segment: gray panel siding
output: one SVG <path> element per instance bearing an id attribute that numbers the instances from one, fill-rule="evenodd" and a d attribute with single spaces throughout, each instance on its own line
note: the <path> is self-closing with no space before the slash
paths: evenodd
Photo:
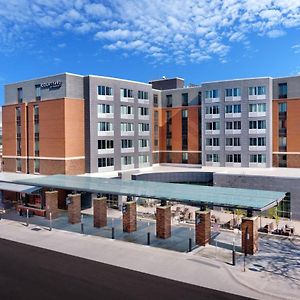
<path id="1" fill-rule="evenodd" d="M 162 103 L 161 104 L 162 107 L 167 107 L 167 95 L 172 95 L 172 107 L 178 107 L 182 106 L 182 94 L 184 93 L 188 93 L 188 105 L 190 106 L 194 105 L 198 105 L 198 92 L 202 90 L 200 86 L 199 87 L 195 87 L 178 89 L 166 90 L 161 92 Z"/>
<path id="2" fill-rule="evenodd" d="M 152 113 L 149 109 L 149 121 L 139 120 L 138 115 L 138 107 L 152 107 L 153 95 L 151 86 L 149 85 L 115 79 L 97 77 L 89 76 L 90 106 L 89 104 L 90 112 L 89 116 L 90 120 L 90 133 L 88 137 L 91 140 L 88 140 L 90 152 L 88 155 L 90 158 L 90 172 L 98 172 L 98 158 L 103 157 L 114 157 L 114 170 L 121 170 L 121 156 L 133 156 L 134 164 L 135 169 L 139 167 L 139 155 L 148 155 L 150 160 L 150 166 L 152 163 L 152 144 L 151 140 L 152 132 Z M 120 119 L 120 108 L 121 104 L 120 97 L 120 89 L 122 88 L 132 89 L 134 94 L 134 103 L 122 102 L 122 105 L 129 105 L 133 106 L 134 112 L 134 120 Z M 106 104 L 113 105 L 114 109 L 114 118 L 110 119 L 104 118 L 98 119 L 97 110 L 97 104 Z M 98 136 L 97 127 L 98 121 L 113 122 L 114 136 Z M 97 88 L 101 85 L 113 88 L 114 101 L 106 100 L 97 100 Z M 98 140 L 114 140 L 114 154 L 98 154 Z M 134 123 L 134 136 L 127 137 L 121 136 L 121 122 L 127 122 Z M 134 153 L 121 153 L 121 139 L 132 139 L 134 144 Z M 138 135 L 138 123 L 150 123 L 150 135 L 143 137 Z M 138 140 L 143 138 L 149 140 L 150 149 L 149 152 L 138 152 Z M 148 92 L 149 96 L 149 104 L 142 104 L 138 103 L 138 90 Z"/>
<path id="3" fill-rule="evenodd" d="M 206 154 L 213 153 L 219 154 L 220 166 L 225 166 L 226 156 L 228 154 L 241 154 L 241 167 L 249 167 L 249 158 L 250 154 L 266 154 L 266 167 L 271 167 L 272 163 L 272 80 L 269 78 L 261 78 L 259 79 L 235 80 L 210 83 L 206 83 L 202 85 L 202 114 L 203 118 L 202 127 L 202 159 L 203 165 L 206 165 Z M 249 151 L 249 140 L 250 136 L 249 131 L 249 120 L 266 120 L 267 124 L 266 134 L 251 134 L 251 137 L 266 137 L 266 151 Z M 248 100 L 248 87 L 266 86 L 266 100 Z M 249 117 L 249 104 L 254 103 L 266 103 L 266 116 L 262 117 Z M 241 118 L 225 118 L 225 105 L 241 104 Z M 233 151 L 225 150 L 225 143 L 226 137 L 240 137 L 241 150 Z M 225 101 L 225 92 L 227 88 L 241 88 L 241 101 Z M 225 134 L 226 121 L 241 121 L 241 134 Z M 220 119 L 213 119 L 205 118 L 206 107 L 215 105 L 219 105 Z M 205 133 L 206 122 L 220 121 L 220 135 Z M 205 91 L 211 90 L 218 89 L 220 101 L 215 103 L 205 103 Z M 213 138 L 214 137 L 219 138 L 220 150 L 206 150 L 205 146 L 207 137 Z"/>
<path id="4" fill-rule="evenodd" d="M 241 175 L 214 173 L 214 186 L 253 189 L 274 191 L 289 192 L 291 193 L 291 213 L 292 219 L 296 220 L 300 220 L 300 178 L 273 177 L 269 176 L 245 175 Z"/>
<path id="5" fill-rule="evenodd" d="M 273 91 L 274 99 L 278 99 L 279 97 L 279 91 L 278 84 L 281 83 L 287 83 L 288 90 L 287 97 L 288 98 L 300 98 L 300 76 L 295 76 L 293 77 L 289 77 L 277 78 L 273 80 Z"/>
<path id="6" fill-rule="evenodd" d="M 5 87 L 5 105 L 14 104 L 18 103 L 17 94 L 17 89 L 22 87 L 23 91 L 23 102 L 30 102 L 35 101 L 35 85 L 57 81 L 61 81 L 62 85 L 60 88 L 52 89 L 45 88 L 41 89 L 41 101 L 45 100 L 58 99 L 67 97 L 71 98 L 82 99 L 83 97 L 83 78 L 80 76 L 68 74 L 58 74 L 60 75 L 51 76 L 43 78 L 35 79 L 7 85 Z"/>

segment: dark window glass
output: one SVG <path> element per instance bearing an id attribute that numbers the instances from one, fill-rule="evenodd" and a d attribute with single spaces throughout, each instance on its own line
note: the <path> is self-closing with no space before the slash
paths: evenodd
<path id="1" fill-rule="evenodd" d="M 287 98 L 287 94 L 288 90 L 287 83 L 279 83 L 278 85 L 279 95 L 279 99 L 286 98 Z"/>

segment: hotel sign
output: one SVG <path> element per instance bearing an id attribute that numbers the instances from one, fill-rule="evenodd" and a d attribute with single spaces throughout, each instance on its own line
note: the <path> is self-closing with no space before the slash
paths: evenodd
<path id="1" fill-rule="evenodd" d="M 62 85 L 62 81 L 51 81 L 53 82 L 43 83 L 41 85 L 41 89 L 48 89 L 50 90 L 55 89 L 59 89 Z"/>

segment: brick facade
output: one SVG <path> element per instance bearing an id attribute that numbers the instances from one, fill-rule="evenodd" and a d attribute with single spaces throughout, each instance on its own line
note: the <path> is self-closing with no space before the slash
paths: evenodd
<path id="1" fill-rule="evenodd" d="M 130 201 L 132 202 L 126 202 L 122 205 L 125 205 L 125 208 L 123 212 L 123 231 L 125 232 L 129 232 L 129 233 L 137 230 L 137 219 L 136 202 L 134 201 Z"/>
<path id="2" fill-rule="evenodd" d="M 46 218 L 49 219 L 50 219 L 50 211 L 51 213 L 52 219 L 54 219 L 58 217 L 58 191 L 46 191 L 45 194 L 46 213 Z"/>
<path id="3" fill-rule="evenodd" d="M 68 197 L 71 202 L 72 203 L 68 204 L 68 222 L 72 224 L 80 223 L 81 221 L 81 195 L 79 194 L 69 194 Z"/>
<path id="4" fill-rule="evenodd" d="M 204 246 L 209 243 L 209 241 L 211 237 L 211 212 L 209 211 L 200 211 L 200 210 L 195 212 L 196 216 L 195 221 L 195 236 L 196 244 L 202 246 Z"/>
<path id="5" fill-rule="evenodd" d="M 244 253 L 246 244 L 247 244 L 247 254 L 251 254 L 251 255 L 255 254 L 258 249 L 258 217 L 244 217 L 242 220 L 242 250 Z M 248 228 L 249 239 L 246 241 L 247 236 L 246 235 L 246 228 Z"/>
<path id="6" fill-rule="evenodd" d="M 165 239 L 170 237 L 171 235 L 171 206 L 158 206 L 156 209 L 156 236 L 159 238 Z"/>
<path id="7" fill-rule="evenodd" d="M 94 224 L 94 228 L 95 227 L 99 228 L 107 226 L 107 198 L 103 197 L 104 198 L 94 198 L 93 201 Z"/>

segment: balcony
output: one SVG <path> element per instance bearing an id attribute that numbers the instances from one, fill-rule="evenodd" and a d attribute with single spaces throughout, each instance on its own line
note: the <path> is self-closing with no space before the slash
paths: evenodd
<path id="1" fill-rule="evenodd" d="M 241 118 L 241 113 L 225 113 L 225 118 Z"/>
<path id="2" fill-rule="evenodd" d="M 120 115 L 121 119 L 134 119 L 134 114 L 122 114 Z"/>
<path id="3" fill-rule="evenodd" d="M 226 129 L 225 132 L 225 134 L 232 135 L 236 135 L 241 134 L 241 129 Z"/>
<path id="4" fill-rule="evenodd" d="M 220 130 L 205 130 L 205 134 L 208 135 L 219 135 L 220 134 Z"/>
<path id="5" fill-rule="evenodd" d="M 134 136 L 134 131 L 121 131 L 121 136 Z"/>
<path id="6" fill-rule="evenodd" d="M 216 162 L 206 161 L 205 164 L 205 166 L 220 167 L 220 162 Z"/>
<path id="7" fill-rule="evenodd" d="M 143 104 L 149 104 L 150 103 L 149 99 L 138 99 L 138 103 Z"/>
<path id="8" fill-rule="evenodd" d="M 249 95 L 248 99 L 251 100 L 265 100 L 266 99 L 266 95 Z"/>
<path id="9" fill-rule="evenodd" d="M 225 146 L 225 150 L 228 151 L 241 151 L 241 146 Z"/>
<path id="10" fill-rule="evenodd" d="M 220 146 L 205 146 L 205 149 L 209 151 L 216 151 L 220 150 Z"/>
<path id="11" fill-rule="evenodd" d="M 109 154 L 113 154 L 114 152 L 114 148 L 111 148 L 107 149 L 98 149 L 98 154 L 100 155 Z"/>
<path id="12" fill-rule="evenodd" d="M 141 136 L 149 136 L 150 135 L 150 131 L 140 131 L 137 133 Z"/>
<path id="13" fill-rule="evenodd" d="M 112 95 L 97 95 L 97 99 L 99 100 L 112 101 L 114 100 L 114 96 Z"/>
<path id="14" fill-rule="evenodd" d="M 98 171 L 99 173 L 104 172 L 114 171 L 114 166 L 109 166 L 107 167 L 98 167 Z"/>
<path id="15" fill-rule="evenodd" d="M 105 118 L 103 119 L 110 118 L 114 118 L 114 113 L 98 113 L 97 116 L 99 118 Z"/>
<path id="16" fill-rule="evenodd" d="M 249 129 L 249 134 L 266 134 L 266 129 Z"/>
<path id="17" fill-rule="evenodd" d="M 113 130 L 111 131 L 98 131 L 98 136 L 114 136 L 114 131 Z"/>
<path id="18" fill-rule="evenodd" d="M 149 152 L 150 151 L 150 147 L 139 147 L 138 150 L 140 152 Z"/>
<path id="19" fill-rule="evenodd" d="M 249 167 L 254 168 L 266 168 L 266 163 L 249 163 Z"/>
<path id="20" fill-rule="evenodd" d="M 249 146 L 249 151 L 266 151 L 266 146 Z"/>
<path id="21" fill-rule="evenodd" d="M 140 115 L 137 117 L 141 120 L 149 120 L 149 115 Z"/>
<path id="22" fill-rule="evenodd" d="M 249 112 L 248 116 L 251 117 L 265 117 L 266 116 L 266 112 Z"/>
<path id="23" fill-rule="evenodd" d="M 225 165 L 225 167 L 239 167 L 237 168 L 241 167 L 241 163 L 230 162 L 226 162 Z"/>
<path id="24" fill-rule="evenodd" d="M 216 103 L 220 102 L 220 98 L 218 97 L 216 98 L 205 98 L 205 103 Z"/>
<path id="25" fill-rule="evenodd" d="M 205 114 L 205 119 L 216 119 L 220 118 L 220 114 Z"/>
<path id="26" fill-rule="evenodd" d="M 121 102 L 134 103 L 134 98 L 132 97 L 120 97 L 120 100 Z"/>
<path id="27" fill-rule="evenodd" d="M 225 97 L 225 102 L 234 101 L 241 101 L 241 96 L 232 96 L 228 97 Z"/>
<path id="28" fill-rule="evenodd" d="M 121 148 L 121 153 L 134 153 L 134 147 L 129 147 L 131 148 Z"/>

